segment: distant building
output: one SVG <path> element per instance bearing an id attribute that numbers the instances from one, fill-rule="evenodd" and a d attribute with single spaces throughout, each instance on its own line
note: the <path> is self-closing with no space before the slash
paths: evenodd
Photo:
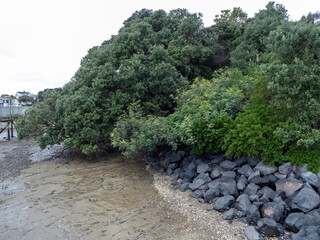
<path id="1" fill-rule="evenodd" d="M 12 99 L 9 95 L 5 94 L 2 94 L 0 98 L 0 107 L 6 107 L 15 105 L 18 102 L 14 100 L 16 99 Z"/>
<path id="2" fill-rule="evenodd" d="M 19 97 L 27 95 L 28 97 L 31 93 L 30 92 L 22 91 L 18 91 L 18 93 L 17 91 L 15 95 L 18 100 L 19 98 Z"/>

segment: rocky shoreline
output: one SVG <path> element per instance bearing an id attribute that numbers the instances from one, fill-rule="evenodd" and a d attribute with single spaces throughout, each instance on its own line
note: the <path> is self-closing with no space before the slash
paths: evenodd
<path id="1" fill-rule="evenodd" d="M 173 189 L 178 189 L 183 192 L 190 191 L 192 197 L 203 203 L 214 204 L 208 210 L 214 210 L 223 213 L 222 218 L 230 223 L 234 221 L 242 222 L 248 225 L 243 232 L 249 240 L 256 240 L 272 237 L 278 237 L 278 239 L 309 240 L 320 240 L 320 200 L 319 196 L 320 186 L 320 174 L 317 175 L 307 170 L 305 166 L 295 166 L 288 162 L 276 167 L 268 166 L 258 158 L 242 157 L 238 159 L 227 158 L 220 154 L 215 156 L 208 154 L 199 156 L 191 154 L 185 151 L 171 151 L 167 147 L 155 152 L 150 152 L 146 160 L 156 172 L 172 176 Z"/>

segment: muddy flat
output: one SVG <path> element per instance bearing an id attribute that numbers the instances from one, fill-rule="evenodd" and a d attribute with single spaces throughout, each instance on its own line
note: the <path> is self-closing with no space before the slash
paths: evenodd
<path id="1" fill-rule="evenodd" d="M 226 235 L 219 235 L 219 227 L 221 216 L 219 216 L 219 225 L 216 221 L 213 227 L 204 223 L 198 218 L 193 218 L 198 215 L 194 210 L 194 206 L 206 214 L 212 214 L 206 211 L 204 204 L 198 207 L 196 202 L 188 202 L 191 198 L 185 194 L 185 205 L 179 206 L 175 203 L 181 204 L 181 200 L 174 198 L 175 194 L 166 177 L 157 175 L 147 170 L 143 160 L 138 158 L 127 159 L 118 153 L 114 153 L 103 157 L 98 161 L 85 158 L 77 158 L 60 161 L 46 161 L 25 165 L 25 169 L 11 177 L 6 174 L 6 179 L 2 179 L 0 199 L 0 239 L 21 239 L 25 240 L 50 239 L 202 239 L 242 239 L 241 229 L 237 228 Z M 2 164 L 9 160 L 14 161 L 14 152 L 21 152 L 17 156 L 21 158 L 27 158 L 29 150 L 35 151 L 34 147 L 24 144 L 25 149 L 18 146 L 20 142 L 11 143 L 0 143 L 1 152 L 0 157 Z M 16 158 L 16 161 L 29 161 Z M 229 224 L 223 222 L 223 226 Z"/>

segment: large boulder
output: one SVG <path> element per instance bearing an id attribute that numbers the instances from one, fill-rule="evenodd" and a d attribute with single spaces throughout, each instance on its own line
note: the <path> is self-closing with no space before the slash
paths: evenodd
<path id="1" fill-rule="evenodd" d="M 238 194 L 236 182 L 234 178 L 226 177 L 221 177 L 220 180 L 220 186 L 221 194 L 225 196 L 228 195 L 230 195 L 237 196 Z"/>
<path id="2" fill-rule="evenodd" d="M 248 195 L 244 194 L 242 194 L 236 199 L 235 208 L 240 211 L 245 211 L 251 206 L 251 202 Z"/>
<path id="3" fill-rule="evenodd" d="M 280 222 L 282 220 L 284 211 L 284 206 L 279 203 L 273 202 L 269 202 L 265 204 L 264 204 L 261 210 L 261 213 L 263 218 L 270 218 L 276 221 L 276 222 Z"/>
<path id="4" fill-rule="evenodd" d="M 217 199 L 214 204 L 214 209 L 218 211 L 224 211 L 232 206 L 235 200 L 233 196 L 229 195 L 225 196 L 224 196 Z"/>
<path id="5" fill-rule="evenodd" d="M 291 196 L 294 192 L 300 189 L 303 185 L 304 184 L 300 181 L 294 178 L 288 178 L 279 180 L 275 183 L 276 187 L 276 191 L 283 191 L 286 193 L 286 197 L 287 197 Z"/>
<path id="6" fill-rule="evenodd" d="M 313 189 L 306 187 L 305 187 L 301 189 L 297 195 L 293 198 L 291 207 L 294 209 L 298 209 L 304 212 L 308 212 L 316 208 L 320 205 L 320 200 L 319 196 Z"/>
<path id="7" fill-rule="evenodd" d="M 301 212 L 297 212 L 295 213 L 290 213 L 285 220 L 285 227 L 294 232 L 298 232 L 304 225 L 305 221 L 304 222 L 305 214 Z"/>
<path id="8" fill-rule="evenodd" d="M 308 183 L 312 186 L 316 187 L 317 189 L 320 185 L 320 183 L 319 179 L 316 174 L 313 173 L 309 171 L 301 173 L 300 177 L 304 180 L 303 181 Z"/>
<path id="9" fill-rule="evenodd" d="M 170 152 L 166 154 L 166 159 L 168 159 L 170 163 L 176 163 L 181 161 L 181 155 L 178 153 L 174 152 Z"/>
<path id="10" fill-rule="evenodd" d="M 261 218 L 261 216 L 259 211 L 257 207 L 258 206 L 252 205 L 247 208 L 246 213 L 247 219 L 255 224 L 257 224 L 258 220 L 262 219 Z"/>
<path id="11" fill-rule="evenodd" d="M 281 224 L 278 223 L 274 220 L 270 218 L 263 218 L 259 220 L 257 224 L 258 228 L 258 231 L 263 235 L 267 237 L 277 237 L 283 234 L 284 232 L 284 230 Z"/>
<path id="12" fill-rule="evenodd" d="M 320 230 L 319 226 L 305 226 L 307 227 L 303 227 L 297 234 L 293 234 L 291 237 L 292 240 L 319 240 L 320 238 Z"/>

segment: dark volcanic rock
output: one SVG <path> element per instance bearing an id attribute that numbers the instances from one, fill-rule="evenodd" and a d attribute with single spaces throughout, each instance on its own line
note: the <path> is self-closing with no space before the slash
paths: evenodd
<path id="1" fill-rule="evenodd" d="M 246 188 L 244 192 L 246 194 L 250 196 L 251 195 L 252 195 L 256 194 L 259 188 L 260 187 L 253 183 L 250 183 Z"/>
<path id="2" fill-rule="evenodd" d="M 304 222 L 305 214 L 301 212 L 296 212 L 298 213 L 290 213 L 285 220 L 285 226 L 290 230 L 294 232 L 298 232 L 304 225 Z"/>
<path id="3" fill-rule="evenodd" d="M 262 219 L 261 218 L 261 216 L 259 211 L 257 207 L 258 206 L 252 205 L 248 207 L 246 213 L 248 220 L 254 223 L 255 224 L 257 224 L 258 220 Z"/>
<path id="4" fill-rule="evenodd" d="M 243 191 L 246 187 L 247 183 L 248 182 L 246 177 L 243 175 L 242 175 L 238 178 L 237 183 L 237 188 L 239 191 Z"/>
<path id="5" fill-rule="evenodd" d="M 278 169 L 274 167 L 270 167 L 265 164 L 267 163 L 265 163 L 262 161 L 258 163 L 254 168 L 255 171 L 259 171 L 262 175 L 268 175 L 276 172 L 277 170 Z"/>
<path id="6" fill-rule="evenodd" d="M 250 226 L 246 227 L 244 232 L 246 237 L 247 237 L 248 240 L 264 240 L 264 239 L 256 230 L 253 226 Z"/>
<path id="7" fill-rule="evenodd" d="M 244 194 L 242 194 L 236 199 L 235 208 L 240 211 L 245 211 L 251 206 L 251 202 L 248 195 Z"/>
<path id="8" fill-rule="evenodd" d="M 255 171 L 253 172 L 249 175 L 248 179 L 249 183 L 253 178 L 258 177 L 260 176 L 260 172 L 259 171 Z"/>
<path id="9" fill-rule="evenodd" d="M 214 204 L 214 209 L 218 211 L 223 211 L 231 207 L 235 200 L 233 196 L 229 195 L 225 196 L 224 196 L 217 199 Z"/>
<path id="10" fill-rule="evenodd" d="M 217 197 L 220 195 L 220 188 L 210 188 L 204 193 L 203 197 L 205 202 L 210 203 Z"/>
<path id="11" fill-rule="evenodd" d="M 259 192 L 262 196 L 260 197 L 260 201 L 264 202 L 268 202 L 274 199 L 276 195 L 276 192 L 274 191 L 270 188 L 266 186 L 262 188 Z"/>
<path id="12" fill-rule="evenodd" d="M 211 161 L 211 163 L 216 164 L 218 164 L 222 162 L 223 160 L 224 162 L 224 158 L 223 154 L 218 154 L 218 155 L 214 157 Z"/>
<path id="13" fill-rule="evenodd" d="M 291 237 L 292 240 L 319 240 L 320 238 L 320 231 L 319 226 L 305 226 L 307 227 L 303 227 L 297 234 L 293 234 Z"/>
<path id="14" fill-rule="evenodd" d="M 270 202 L 265 204 L 264 204 L 261 210 L 262 217 L 266 218 L 271 218 L 277 222 L 279 222 L 282 220 L 284 211 L 284 206 L 278 203 L 274 202 Z"/>
<path id="15" fill-rule="evenodd" d="M 218 166 L 215 165 L 213 168 L 212 172 L 210 173 L 210 177 L 213 179 L 215 179 L 221 176 L 224 171 L 225 173 L 225 171 L 222 167 Z"/>
<path id="16" fill-rule="evenodd" d="M 176 163 L 180 161 L 181 161 L 181 155 L 175 152 L 170 152 L 166 154 L 166 159 L 168 159 L 170 163 Z"/>
<path id="17" fill-rule="evenodd" d="M 287 162 L 278 167 L 278 170 L 280 174 L 282 174 L 286 175 L 290 173 L 292 169 L 292 164 L 289 162 Z"/>
<path id="18" fill-rule="evenodd" d="M 287 178 L 287 175 L 286 174 L 274 173 L 274 175 L 277 179 L 281 180 L 279 179 L 283 179 Z"/>
<path id="19" fill-rule="evenodd" d="M 288 178 L 279 180 L 275 183 L 276 187 L 276 191 L 283 191 L 285 192 L 287 197 L 291 196 L 292 194 L 303 186 L 303 183 L 300 181 L 296 179 L 292 178 Z"/>
<path id="20" fill-rule="evenodd" d="M 298 209 L 304 212 L 308 212 L 318 207 L 320 203 L 319 195 L 312 189 L 311 189 L 307 187 L 302 188 L 299 193 L 293 198 L 292 203 L 292 208 L 294 209 Z"/>
<path id="21" fill-rule="evenodd" d="M 210 166 L 208 164 L 202 163 L 198 165 L 197 168 L 197 172 L 198 174 L 203 173 L 205 173 L 209 171 L 210 170 Z"/>
<path id="22" fill-rule="evenodd" d="M 201 190 L 198 190 L 194 191 L 191 195 L 191 197 L 196 198 L 197 198 L 197 199 L 202 197 L 203 195 L 203 191 Z"/>
<path id="23" fill-rule="evenodd" d="M 237 170 L 239 174 L 244 175 L 247 177 L 248 177 L 253 173 L 253 169 L 250 167 L 251 166 L 247 164 L 241 167 L 241 168 Z"/>
<path id="24" fill-rule="evenodd" d="M 225 220 L 233 220 L 236 216 L 237 212 L 235 208 L 232 208 L 230 209 L 224 213 L 225 214 L 221 217 Z"/>
<path id="25" fill-rule="evenodd" d="M 227 195 L 231 195 L 236 196 L 238 193 L 237 189 L 236 182 L 233 178 L 225 177 L 221 177 L 220 180 L 220 188 L 221 194 L 225 196 Z"/>
<path id="26" fill-rule="evenodd" d="M 268 177 L 264 176 L 265 177 L 261 177 L 257 176 L 259 177 L 254 177 L 250 182 L 255 184 L 261 187 L 267 186 L 270 185 L 270 182 Z"/>
<path id="27" fill-rule="evenodd" d="M 259 220 L 257 224 L 260 233 L 267 237 L 275 237 L 279 236 L 284 233 L 284 231 L 282 225 L 277 223 L 277 222 L 270 218 L 263 218 Z"/>
<path id="28" fill-rule="evenodd" d="M 155 163 L 159 160 L 158 159 L 152 156 L 147 156 L 146 161 L 148 163 Z"/>
<path id="29" fill-rule="evenodd" d="M 233 171 L 227 171 L 223 173 L 222 172 L 222 177 L 227 177 L 235 179 L 236 175 L 237 174 Z"/>
<path id="30" fill-rule="evenodd" d="M 261 161 L 260 158 L 250 158 L 249 156 L 248 160 L 248 164 L 252 167 L 254 167 Z"/>
<path id="31" fill-rule="evenodd" d="M 186 183 L 182 183 L 180 186 L 180 191 L 184 192 L 190 189 L 189 186 L 190 183 L 188 182 Z"/>
<path id="32" fill-rule="evenodd" d="M 304 182 L 308 182 L 311 185 L 317 188 L 320 186 L 319 178 L 313 173 L 309 171 L 303 173 L 299 176 L 303 179 Z"/>
<path id="33" fill-rule="evenodd" d="M 198 175 L 194 180 L 194 181 L 200 179 L 201 179 L 206 183 L 208 183 L 212 181 L 210 177 L 206 174 L 204 173 L 202 173 Z"/>
<path id="34" fill-rule="evenodd" d="M 247 161 L 246 157 L 243 156 L 239 158 L 235 160 L 235 161 L 239 167 L 242 167 Z"/>
<path id="35" fill-rule="evenodd" d="M 227 170 L 233 170 L 237 165 L 237 163 L 229 160 L 226 160 L 222 162 L 221 161 L 220 166 Z"/>
<path id="36" fill-rule="evenodd" d="M 193 191 L 197 190 L 198 189 L 203 185 L 206 183 L 203 179 L 196 179 L 198 180 L 194 180 L 190 185 L 189 183 L 189 188 Z"/>

